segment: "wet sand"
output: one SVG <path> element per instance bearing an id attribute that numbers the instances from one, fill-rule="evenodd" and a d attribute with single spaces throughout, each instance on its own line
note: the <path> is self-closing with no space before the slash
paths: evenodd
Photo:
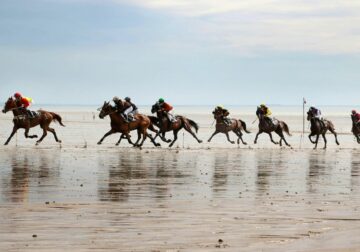
<path id="1" fill-rule="evenodd" d="M 34 140 L 24 140 L 20 133 L 8 146 L 0 146 L 0 251 L 219 251 L 360 251 L 360 150 L 348 132 L 347 118 L 334 117 L 339 126 L 341 147 L 337 147 L 329 134 L 329 150 L 313 150 L 307 141 L 301 142 L 299 119 L 292 115 L 284 116 L 296 133 L 289 140 L 295 149 L 288 149 L 270 144 L 267 136 L 260 137 L 258 146 L 230 145 L 223 136 L 214 137 L 214 143 L 199 145 L 185 134 L 184 145 L 180 136 L 178 147 L 171 150 L 165 148 L 157 149 L 148 144 L 141 150 L 130 148 L 126 142 L 119 147 L 113 146 L 119 135 L 107 139 L 101 147 L 95 143 L 108 129 L 108 121 L 92 120 L 92 114 L 81 112 L 83 120 L 75 121 L 73 112 L 64 115 L 66 128 L 55 126 L 63 145 L 54 144 L 51 134 L 40 146 L 34 147 Z M 213 131 L 206 115 L 192 115 L 201 125 L 199 136 L 205 141 Z M 1 129 L 0 138 L 4 142 L 11 129 L 10 116 L 0 118 Z M 246 141 L 252 142 L 254 134 L 244 136 Z M 252 117 L 245 117 L 250 125 Z M 40 133 L 39 129 L 34 129 L 33 133 Z"/>

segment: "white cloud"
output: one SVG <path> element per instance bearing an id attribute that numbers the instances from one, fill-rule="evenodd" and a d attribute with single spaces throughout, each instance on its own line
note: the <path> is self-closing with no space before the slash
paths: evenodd
<path id="1" fill-rule="evenodd" d="M 337 1 L 333 0 L 245 0 L 170 0 L 110 0 L 116 3 L 132 5 L 159 11 L 182 18 L 188 19 L 189 29 L 195 34 L 203 37 L 203 42 L 207 41 L 211 46 L 236 48 L 238 52 L 251 53 L 261 50 L 292 51 L 306 51 L 329 54 L 354 53 L 360 53 L 360 47 L 360 1 L 356 0 Z"/>

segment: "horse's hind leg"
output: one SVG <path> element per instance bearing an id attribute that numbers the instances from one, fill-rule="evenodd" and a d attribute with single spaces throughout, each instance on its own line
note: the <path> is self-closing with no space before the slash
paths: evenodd
<path id="1" fill-rule="evenodd" d="M 290 147 L 292 145 L 288 144 L 288 143 L 285 138 L 283 132 L 282 131 L 280 132 L 276 132 L 280 137 L 280 142 L 279 143 L 281 147 L 282 145 L 282 141 L 284 141 L 286 145 Z"/>
<path id="2" fill-rule="evenodd" d="M 180 130 L 177 129 L 173 131 L 174 137 L 174 138 L 170 145 L 168 146 L 170 147 L 174 146 L 173 145 L 176 141 L 178 137 L 177 134 L 178 136 L 178 131 Z"/>
<path id="3" fill-rule="evenodd" d="M 137 143 L 133 146 L 136 146 L 141 147 L 145 141 L 148 135 L 147 131 L 145 130 L 147 129 L 143 129 L 141 133 L 143 136 L 143 138 L 140 144 L 137 144 Z"/>
<path id="4" fill-rule="evenodd" d="M 340 145 L 340 143 L 339 143 L 337 138 L 337 134 L 334 129 L 330 128 L 329 129 L 332 134 L 334 134 L 335 137 L 335 141 L 337 145 Z"/>
<path id="5" fill-rule="evenodd" d="M 25 132 L 24 134 L 26 138 L 36 138 L 39 136 L 35 135 L 30 135 L 28 134 L 30 129 L 28 127 L 27 129 L 26 127 Z"/>
<path id="6" fill-rule="evenodd" d="M 241 131 L 242 130 L 235 131 L 237 130 L 232 131 L 238 136 L 237 144 L 240 144 L 240 139 L 241 141 L 244 145 L 248 145 L 247 144 L 243 139 L 242 137 L 243 135 Z"/>
<path id="7" fill-rule="evenodd" d="M 14 125 L 13 130 L 9 137 L 5 143 L 4 145 L 8 145 L 8 143 L 9 143 L 11 139 L 17 131 L 19 129 L 15 126 Z"/>
<path id="8" fill-rule="evenodd" d="M 322 136 L 324 140 L 324 148 L 322 149 L 326 149 L 327 147 L 327 140 L 325 134 L 326 133 L 322 133 Z"/>
<path id="9" fill-rule="evenodd" d="M 43 134 L 40 139 L 36 142 L 36 145 L 40 144 L 42 141 L 47 135 L 47 131 L 44 127 L 43 129 Z"/>
<path id="10" fill-rule="evenodd" d="M 198 138 L 194 132 L 192 131 L 190 126 L 185 123 L 184 128 L 184 129 L 190 133 L 198 142 L 198 143 L 202 143 L 202 140 L 198 139 Z"/>
<path id="11" fill-rule="evenodd" d="M 56 141 L 56 142 L 61 143 L 61 140 L 58 139 L 56 132 L 53 128 L 48 127 L 48 131 L 49 131 L 53 134 Z"/>
<path id="12" fill-rule="evenodd" d="M 139 128 L 137 131 L 138 136 L 137 140 L 134 145 L 137 146 L 141 138 L 141 131 Z"/>
<path id="13" fill-rule="evenodd" d="M 147 135 L 150 139 L 151 141 L 154 145 L 154 146 L 158 147 L 162 145 L 160 143 L 156 143 L 155 139 L 153 138 L 151 134 L 147 134 Z"/>
<path id="14" fill-rule="evenodd" d="M 272 135 L 272 134 L 270 131 L 268 134 L 272 143 L 276 144 L 280 144 L 279 143 L 274 141 Z"/>

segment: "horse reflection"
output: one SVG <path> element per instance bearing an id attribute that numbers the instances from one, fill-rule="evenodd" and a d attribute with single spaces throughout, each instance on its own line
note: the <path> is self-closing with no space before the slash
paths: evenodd
<path id="1" fill-rule="evenodd" d="M 58 175 L 60 162 L 56 154 L 51 153 L 51 157 L 41 150 L 34 154 L 34 152 L 28 153 L 16 152 L 11 154 L 11 161 L 9 165 L 11 166 L 10 178 L 4 178 L 3 186 L 8 187 L 4 189 L 5 194 L 9 201 L 14 202 L 24 202 L 28 200 L 31 192 L 29 188 L 35 189 L 43 184 L 56 184 L 59 177 Z M 41 194 L 49 192 L 40 190 L 36 192 L 38 199 Z"/>

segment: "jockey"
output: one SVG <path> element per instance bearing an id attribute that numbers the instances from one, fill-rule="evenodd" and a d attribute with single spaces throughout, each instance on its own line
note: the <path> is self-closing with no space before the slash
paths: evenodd
<path id="1" fill-rule="evenodd" d="M 312 114 L 313 114 L 314 118 L 319 120 L 322 126 L 325 127 L 325 123 L 324 123 L 322 114 L 320 109 L 318 109 L 312 106 L 312 107 L 309 108 L 309 112 L 310 110 Z"/>
<path id="2" fill-rule="evenodd" d="M 22 96 L 21 93 L 17 92 L 14 95 L 16 102 L 17 106 L 23 110 L 25 111 L 25 113 L 30 117 L 28 118 L 32 118 L 33 116 L 30 110 L 28 110 L 28 106 L 29 108 L 33 100 L 32 99 L 32 98 Z"/>
<path id="3" fill-rule="evenodd" d="M 223 107 L 223 105 L 219 105 L 217 106 L 216 106 L 215 110 L 220 111 L 222 114 L 222 119 L 224 123 L 228 126 L 231 125 L 231 120 L 232 119 L 228 118 L 229 114 L 230 114 L 228 110 Z"/>
<path id="4" fill-rule="evenodd" d="M 321 115 L 321 110 L 314 107 L 310 107 L 309 111 L 310 110 L 314 116 L 314 118 L 321 120 L 323 120 L 322 113 Z"/>
<path id="5" fill-rule="evenodd" d="M 158 101 L 159 107 L 160 105 L 161 110 L 165 112 L 169 121 L 172 123 L 176 121 L 176 119 L 170 112 L 172 109 L 173 111 L 173 106 L 171 106 L 168 102 L 167 104 L 163 98 L 160 98 Z"/>
<path id="6" fill-rule="evenodd" d="M 137 106 L 133 103 L 132 102 L 130 97 L 127 97 L 126 96 L 124 105 L 125 109 L 123 113 L 125 120 L 129 121 L 135 121 L 137 120 L 133 117 L 138 113 L 138 109 Z"/>
<path id="7" fill-rule="evenodd" d="M 260 108 L 263 113 L 265 120 L 266 120 L 273 126 L 275 126 L 274 119 L 271 117 L 272 113 L 270 109 L 264 104 L 262 104 L 261 103 Z"/>
<path id="8" fill-rule="evenodd" d="M 353 117 L 355 121 L 353 122 L 357 125 L 359 125 L 360 121 L 360 112 L 359 114 L 356 110 L 352 110 L 352 117 Z"/>

